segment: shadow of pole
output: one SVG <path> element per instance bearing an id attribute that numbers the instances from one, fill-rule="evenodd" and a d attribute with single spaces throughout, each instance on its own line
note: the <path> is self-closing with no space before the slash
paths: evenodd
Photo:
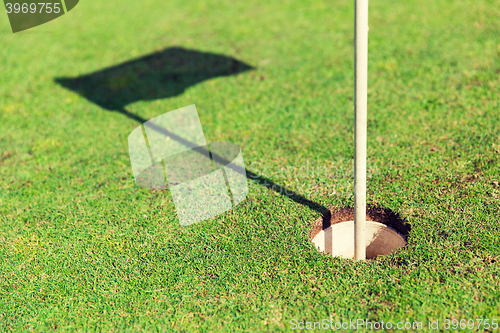
<path id="1" fill-rule="evenodd" d="M 210 152 L 203 148 L 196 149 L 196 151 L 205 156 L 210 155 L 214 161 L 222 165 L 227 165 L 233 170 L 241 174 L 243 173 L 249 179 L 279 194 L 287 197 L 297 203 L 306 206 L 311 209 L 322 214 L 324 219 L 330 219 L 330 211 L 322 205 L 314 202 L 295 192 L 288 189 L 281 185 L 277 184 L 271 180 L 255 173 L 245 168 L 246 169 L 239 168 L 227 160 L 217 154 Z M 163 128 L 152 123 L 148 123 L 148 127 L 165 136 L 167 136 L 180 143 L 189 147 L 193 147 L 193 143 Z M 143 125 L 148 120 L 130 112 L 123 108 L 113 111 L 115 111 L 125 115 L 129 118 L 134 120 Z"/>

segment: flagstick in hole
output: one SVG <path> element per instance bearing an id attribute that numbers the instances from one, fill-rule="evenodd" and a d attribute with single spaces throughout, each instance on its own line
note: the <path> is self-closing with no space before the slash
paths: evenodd
<path id="1" fill-rule="evenodd" d="M 382 218 L 371 211 L 367 222 L 366 187 L 367 131 L 367 83 L 368 61 L 368 0 L 355 0 L 355 118 L 355 138 L 354 209 L 351 209 L 349 214 L 342 214 L 341 220 L 334 219 L 335 211 L 331 211 L 331 217 L 329 221 L 323 216 L 314 223 L 313 232 L 310 236 L 313 244 L 322 252 L 345 258 L 352 258 L 356 260 L 372 259 L 380 255 L 387 255 L 406 245 L 407 232 L 404 236 L 390 226 L 395 226 L 394 221 L 386 216 Z M 398 230 L 402 230 L 406 227 L 397 226 Z M 322 227 L 320 231 L 316 226 Z"/>
<path id="2" fill-rule="evenodd" d="M 367 87 L 368 57 L 368 0 L 356 0 L 355 5 L 355 171 L 354 194 L 354 204 L 355 210 L 354 223 L 355 233 L 354 231 L 355 260 L 366 260 L 366 254 L 365 232 L 366 216 L 366 157 L 367 135 Z"/>

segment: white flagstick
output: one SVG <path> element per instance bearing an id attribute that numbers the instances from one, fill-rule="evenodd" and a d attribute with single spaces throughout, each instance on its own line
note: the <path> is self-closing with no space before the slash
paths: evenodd
<path id="1" fill-rule="evenodd" d="M 355 208 L 354 225 L 355 230 L 354 234 L 355 260 L 366 260 L 365 228 L 366 220 L 366 157 L 367 135 L 367 83 L 368 61 L 368 0 L 355 0 L 355 170 L 354 203 Z"/>

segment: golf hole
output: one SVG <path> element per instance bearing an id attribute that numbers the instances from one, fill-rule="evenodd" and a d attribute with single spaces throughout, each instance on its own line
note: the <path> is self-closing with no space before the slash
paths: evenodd
<path id="1" fill-rule="evenodd" d="M 330 211 L 321 218 L 316 220 L 309 235 L 310 240 L 319 251 L 333 256 L 354 259 L 354 208 L 347 207 L 337 210 Z M 406 223 L 395 213 L 387 209 L 372 207 L 367 207 L 365 232 L 366 238 L 366 259 L 373 259 L 381 255 L 387 255 L 401 248 L 407 244 L 407 239 L 410 229 L 410 225 Z"/>

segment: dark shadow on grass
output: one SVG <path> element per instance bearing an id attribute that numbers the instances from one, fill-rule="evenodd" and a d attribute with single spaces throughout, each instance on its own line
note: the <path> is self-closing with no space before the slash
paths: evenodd
<path id="1" fill-rule="evenodd" d="M 238 74 L 255 68 L 249 65 L 227 56 L 175 47 L 171 47 L 155 53 L 92 73 L 73 78 L 56 78 L 55 82 L 107 110 L 120 113 L 142 124 L 148 120 L 126 110 L 126 106 L 138 101 L 151 100 L 173 97 L 181 94 L 189 87 L 212 78 Z M 308 199 L 249 170 L 236 170 L 245 173 L 247 178 L 277 193 L 285 196 L 298 203 L 318 212 L 325 216 L 330 211 L 325 207 Z M 181 143 L 191 145 L 187 140 L 156 125 L 154 130 Z M 215 154 L 211 154 L 214 161 L 226 165 L 230 162 Z M 206 153 L 201 148 L 199 152 Z"/>
<path id="2" fill-rule="evenodd" d="M 171 47 L 130 61 L 85 75 L 73 78 L 55 78 L 56 82 L 64 87 L 77 93 L 94 103 L 105 109 L 123 113 L 124 108 L 128 105 L 135 102 L 173 97 L 181 94 L 188 88 L 211 78 L 233 75 L 254 69 L 252 66 L 227 56 L 175 47 Z"/>

